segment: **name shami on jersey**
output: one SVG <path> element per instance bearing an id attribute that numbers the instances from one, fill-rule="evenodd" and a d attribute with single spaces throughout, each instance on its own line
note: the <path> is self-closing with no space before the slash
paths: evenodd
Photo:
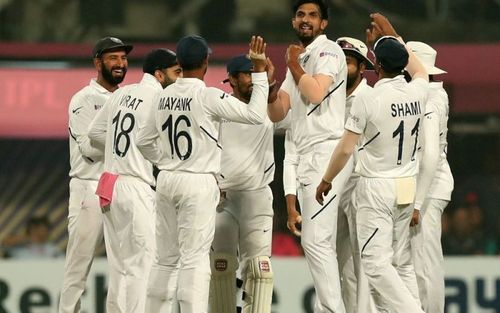
<path id="1" fill-rule="evenodd" d="M 161 98 L 159 103 L 158 110 L 163 110 L 182 111 L 191 111 L 190 105 L 193 99 L 191 98 L 184 98 L 168 97 L 165 97 Z"/>
<path id="2" fill-rule="evenodd" d="M 392 104 L 391 107 L 391 111 L 392 111 L 391 115 L 394 117 L 398 116 L 401 117 L 421 114 L 422 110 L 421 109 L 420 103 L 421 102 L 417 101 L 416 102 Z"/>

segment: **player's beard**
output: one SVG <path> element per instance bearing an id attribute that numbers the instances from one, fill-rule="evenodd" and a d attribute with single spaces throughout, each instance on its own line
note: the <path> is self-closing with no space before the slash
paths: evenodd
<path id="1" fill-rule="evenodd" d="M 109 69 L 103 65 L 102 70 L 102 75 L 105 81 L 106 80 L 109 84 L 113 85 L 117 85 L 121 83 L 124 79 L 126 75 L 127 71 L 127 67 L 122 67 L 116 66 Z M 113 76 L 113 75 L 112 71 L 115 69 L 120 69 L 123 71 L 123 75 L 119 76 Z"/>
<path id="2" fill-rule="evenodd" d="M 168 75 L 165 76 L 165 80 L 162 82 L 161 83 L 163 89 L 175 82 L 175 79 L 171 79 Z"/>
<path id="3" fill-rule="evenodd" d="M 357 80 L 360 75 L 360 71 L 359 66 L 356 71 L 351 73 L 348 73 L 347 77 L 347 81 L 346 88 L 349 89 L 352 87 Z"/>
<path id="4" fill-rule="evenodd" d="M 250 85 L 245 88 L 245 86 L 239 85 L 238 88 L 238 90 L 240 97 L 244 102 L 249 103 L 250 101 L 251 96 L 253 87 Z"/>
<path id="5" fill-rule="evenodd" d="M 297 36 L 302 44 L 305 46 L 309 45 L 317 36 L 321 34 L 321 30 L 315 30 L 313 25 L 307 24 L 307 25 L 311 26 L 311 30 L 305 30 L 301 29 L 302 24 L 303 25 L 307 23 L 301 23 L 295 30 Z"/>

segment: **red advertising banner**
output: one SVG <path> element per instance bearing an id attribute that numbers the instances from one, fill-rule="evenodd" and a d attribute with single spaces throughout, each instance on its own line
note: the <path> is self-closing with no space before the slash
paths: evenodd
<path id="1" fill-rule="evenodd" d="M 95 76 L 95 70 L 89 67 L 84 69 L 78 68 L 52 69 L 28 69 L 0 68 L 0 138 L 12 137 L 41 138 L 67 137 L 67 107 L 73 94 L 87 84 L 91 78 Z M 500 62 L 494 61 L 500 53 L 500 44 L 459 44 L 457 45 L 433 45 L 438 53 L 436 65 L 449 73 L 435 77 L 439 80 L 443 80 L 450 97 L 450 110 L 452 114 L 500 114 L 500 81 L 497 76 L 500 71 Z M 86 46 L 54 44 L 41 45 L 42 49 L 34 49 L 34 44 L 9 44 L 0 51 L 0 57 L 15 56 L 27 58 L 44 56 L 59 57 L 64 56 L 81 57 L 80 52 L 90 50 Z M 277 79 L 282 82 L 286 68 L 283 55 L 287 45 L 276 45 L 268 49 L 268 53 L 276 67 Z M 212 49 L 220 62 L 247 49 L 246 45 L 213 45 Z M 206 84 L 229 90 L 229 85 L 221 85 L 220 81 L 227 76 L 224 66 L 211 66 L 206 77 Z M 138 82 L 143 73 L 137 68 L 130 68 L 124 84 Z M 151 49 L 148 45 L 138 45 L 134 50 L 135 56 L 141 56 Z M 367 72 L 366 76 L 372 85 L 376 80 L 376 74 Z"/>
<path id="2" fill-rule="evenodd" d="M 63 138 L 68 136 L 68 106 L 72 96 L 79 90 L 89 83 L 90 79 L 96 76 L 95 69 L 12 69 L 0 68 L 0 138 L 13 137 L 40 138 Z M 229 92 L 229 86 L 220 84 L 226 76 L 226 69 L 222 66 L 210 68 L 205 79 L 207 86 L 215 86 Z M 137 83 L 143 75 L 142 71 L 136 68 L 129 68 L 124 84 Z"/>

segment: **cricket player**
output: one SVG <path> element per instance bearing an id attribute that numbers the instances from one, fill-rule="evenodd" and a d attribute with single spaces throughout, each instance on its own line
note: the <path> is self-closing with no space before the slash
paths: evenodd
<path id="1" fill-rule="evenodd" d="M 325 169 L 332 151 L 338 143 L 343 131 L 345 111 L 347 68 L 344 52 L 336 43 L 328 39 L 323 33 L 328 24 L 328 8 L 324 0 L 298 0 L 293 7 L 292 25 L 301 43 L 290 45 L 286 52 L 287 73 L 276 101 L 268 105 L 269 118 L 274 122 L 282 120 L 287 114 L 291 114 L 291 132 L 296 151 L 300 157 L 297 167 L 297 179 L 299 183 L 297 192 L 302 215 L 297 215 L 294 220 L 288 219 L 290 225 L 302 222 L 301 243 L 313 278 L 316 294 L 315 313 L 330 312 L 345 313 L 345 308 L 341 297 L 340 282 L 336 251 L 337 217 L 338 204 L 345 184 L 352 171 L 352 161 L 333 182 L 334 189 L 323 206 L 315 201 L 314 183 L 320 180 Z"/>
<path id="2" fill-rule="evenodd" d="M 155 49 L 146 55 L 143 65 L 144 74 L 140 83 L 122 87 L 114 93 L 89 126 L 89 137 L 105 147 L 105 171 L 101 176 L 97 190 L 98 194 L 102 200 L 101 205 L 105 211 L 104 222 L 108 230 L 105 235 L 107 254 L 114 256 L 108 261 L 112 272 L 119 272 L 121 282 L 118 299 L 113 299 L 109 296 L 106 300 L 125 304 L 117 313 L 145 313 L 147 283 L 155 253 L 155 194 L 151 187 L 155 185 L 152 164 L 144 158 L 136 146 L 137 131 L 150 122 L 148 115 L 159 92 L 178 78 L 182 71 L 173 52 L 166 49 Z M 111 260 L 119 260 L 118 264 Z"/>
<path id="3" fill-rule="evenodd" d="M 437 53 L 432 47 L 422 42 L 411 41 L 406 44 L 423 64 L 429 75 L 429 94 L 426 106 L 425 117 L 422 121 L 422 138 L 421 145 L 424 150 L 420 153 L 422 157 L 417 184 L 417 195 L 414 207 L 419 209 L 422 221 L 417 225 L 412 233 L 411 244 L 413 259 L 422 307 L 426 313 L 439 313 L 444 312 L 445 289 L 444 284 L 444 262 L 441 244 L 441 217 L 444 210 L 450 201 L 454 183 L 453 178 L 447 159 L 447 125 L 449 110 L 448 97 L 442 82 L 434 81 L 434 76 L 447 72 L 435 66 L 435 61 Z"/>
<path id="4" fill-rule="evenodd" d="M 158 163 L 159 173 L 156 192 L 157 215 L 156 239 L 158 252 L 158 259 L 153 266 L 148 288 L 148 301 L 152 302 L 149 312 L 158 312 L 165 302 L 170 311 L 172 299 L 176 292 L 182 313 L 207 313 L 210 281 L 210 265 L 209 254 L 214 235 L 216 207 L 219 202 L 219 190 L 215 175 L 220 172 L 221 146 L 219 140 L 219 127 L 222 119 L 249 124 L 261 124 L 265 121 L 268 92 L 266 69 L 265 44 L 261 37 L 252 37 L 250 45 L 250 57 L 254 66 L 252 95 L 248 104 L 241 101 L 216 88 L 207 88 L 203 80 L 207 69 L 210 50 L 206 42 L 201 36 L 185 36 L 178 42 L 176 51 L 179 64 L 183 69 L 183 77 L 162 91 L 151 113 L 155 118 L 155 124 L 150 123 L 139 132 L 137 144 L 142 153 L 150 160 L 155 160 L 158 155 L 149 149 L 159 137 L 162 154 Z"/>
<path id="5" fill-rule="evenodd" d="M 64 277 L 59 306 L 59 313 L 72 313 L 80 311 L 80 298 L 85 288 L 86 280 L 93 260 L 95 248 L 103 238 L 103 229 L 102 214 L 95 191 L 97 187 L 98 180 L 103 170 L 103 156 L 102 147 L 92 145 L 87 135 L 88 127 L 94 117 L 125 77 L 128 66 L 127 56 L 133 47 L 125 44 L 118 38 L 106 37 L 98 41 L 92 51 L 93 62 L 98 74 L 97 78 L 91 80 L 89 85 L 85 87 L 75 94 L 71 100 L 68 111 L 69 117 L 70 173 L 70 190 L 68 224 L 69 239 L 67 248 Z M 117 293 L 118 282 L 109 282 L 108 295 L 112 296 Z"/>
<path id="6" fill-rule="evenodd" d="M 359 179 L 359 174 L 353 171 L 350 176 L 344 188 L 343 194 L 340 200 L 339 207 L 337 243 L 339 268 L 342 279 L 342 293 L 347 312 L 375 312 L 373 301 L 371 301 L 370 288 L 366 277 L 360 267 L 361 257 L 360 259 L 359 250 L 356 233 L 356 213 L 351 203 L 355 187 Z M 367 70 L 374 70 L 372 61 L 368 57 L 368 48 L 363 42 L 357 39 L 349 37 L 341 37 L 336 40 L 338 45 L 342 48 L 346 57 L 348 72 L 346 89 L 346 109 L 345 120 L 347 120 L 349 112 L 355 99 L 372 90 L 363 74 Z M 353 161 L 354 165 L 358 162 L 356 149 L 353 154 Z"/>
<path id="7" fill-rule="evenodd" d="M 273 142 L 275 125 L 266 117 L 264 123 L 259 125 L 249 125 L 223 120 L 220 126 L 219 138 L 222 146 L 221 169 L 218 179 L 222 199 L 216 213 L 216 227 L 211 256 L 212 275 L 211 288 L 211 312 L 226 313 L 234 313 L 236 309 L 236 271 L 239 266 L 244 288 L 244 299 L 243 312 L 270 313 L 273 287 L 273 274 L 270 260 L 272 239 L 273 211 L 273 197 L 269 184 L 273 181 L 275 165 L 274 161 Z M 253 64 L 247 55 L 240 55 L 231 59 L 227 65 L 228 78 L 223 82 L 229 82 L 233 91 L 232 95 L 244 103 L 249 103 L 253 90 L 252 80 Z M 268 58 L 268 81 L 270 85 L 270 97 L 275 96 L 278 89 L 274 77 L 274 68 Z"/>
<path id="8" fill-rule="evenodd" d="M 321 204 L 331 188 L 331 182 L 348 162 L 361 136 L 363 144 L 358 148 L 359 159 L 355 169 L 361 176 L 356 187 L 354 205 L 357 216 L 357 233 L 361 257 L 361 263 L 371 285 L 396 312 L 422 313 L 411 256 L 409 242 L 409 223 L 418 224 L 419 212 L 413 209 L 418 163 L 416 152 L 421 120 L 424 116 L 428 87 L 428 75 L 423 66 L 410 50 L 406 48 L 386 18 L 377 13 L 372 15 L 372 28 L 367 31 L 367 42 L 371 44 L 378 38 L 374 45 L 379 80 L 371 91 L 355 99 L 340 143 L 333 152 L 328 168 L 317 188 L 316 198 Z M 402 71 L 406 67 L 413 80 L 408 84 L 404 79 Z"/>

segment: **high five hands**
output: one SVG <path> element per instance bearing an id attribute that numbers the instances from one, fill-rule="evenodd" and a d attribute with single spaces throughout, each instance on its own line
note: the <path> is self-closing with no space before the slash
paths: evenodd
<path id="1" fill-rule="evenodd" d="M 267 59 L 265 54 L 266 48 L 266 44 L 261 36 L 252 36 L 249 46 L 249 56 L 254 66 L 254 72 L 262 72 L 266 71 L 267 63 Z"/>

